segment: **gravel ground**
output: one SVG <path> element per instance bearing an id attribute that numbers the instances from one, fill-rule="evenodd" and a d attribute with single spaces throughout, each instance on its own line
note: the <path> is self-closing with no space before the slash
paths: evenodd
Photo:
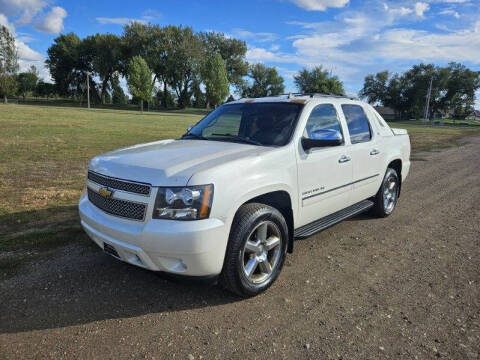
<path id="1" fill-rule="evenodd" d="M 437 153 L 421 154 L 427 161 L 414 162 L 395 213 L 387 219 L 375 219 L 362 215 L 337 225 L 309 239 L 296 242 L 294 255 L 289 255 L 281 277 L 267 292 L 253 299 L 241 300 L 215 287 L 167 280 L 154 274 L 119 262 L 84 243 L 64 247 L 54 256 L 23 267 L 18 275 L 0 281 L 0 358 L 57 358 L 236 359 L 251 358 L 362 359 L 366 358 L 423 359 L 433 358 L 462 359 L 480 359 L 480 137 L 469 138 L 466 145 Z"/>

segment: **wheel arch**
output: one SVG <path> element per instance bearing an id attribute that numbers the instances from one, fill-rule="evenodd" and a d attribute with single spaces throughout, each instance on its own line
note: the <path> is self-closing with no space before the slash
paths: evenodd
<path id="1" fill-rule="evenodd" d="M 264 193 L 251 198 L 243 203 L 239 206 L 236 212 L 244 205 L 250 203 L 259 203 L 267 205 L 272 207 L 278 210 L 284 217 L 288 227 L 288 237 L 287 251 L 292 254 L 293 250 L 293 245 L 294 237 L 293 239 L 294 227 L 294 215 L 292 205 L 292 199 L 290 195 L 287 191 L 283 190 L 277 190 Z"/>
<path id="2" fill-rule="evenodd" d="M 399 158 L 397 158 L 390 161 L 387 167 L 387 169 L 390 168 L 394 169 L 397 173 L 399 180 L 399 191 L 398 196 L 400 197 L 402 185 L 402 160 Z"/>

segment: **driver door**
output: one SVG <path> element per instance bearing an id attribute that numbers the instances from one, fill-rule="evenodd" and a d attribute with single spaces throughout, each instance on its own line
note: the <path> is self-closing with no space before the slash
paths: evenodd
<path id="1" fill-rule="evenodd" d="M 353 186 L 351 185 L 353 174 L 352 164 L 344 135 L 346 132 L 338 116 L 337 110 L 333 104 L 319 104 L 311 111 L 304 132 L 304 136 L 313 139 L 317 130 L 319 133 L 329 131 L 342 133 L 343 141 L 341 145 L 311 149 L 306 152 L 300 144 L 297 164 L 300 206 L 300 222 L 295 226 L 302 226 L 344 208 L 348 206 Z"/>

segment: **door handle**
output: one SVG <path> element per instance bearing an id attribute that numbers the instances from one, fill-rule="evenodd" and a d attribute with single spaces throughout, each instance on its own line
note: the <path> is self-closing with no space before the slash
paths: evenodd
<path id="1" fill-rule="evenodd" d="M 342 155 L 338 161 L 340 163 L 344 163 L 349 161 L 352 159 L 348 156 L 344 155 L 343 156 Z"/>
<path id="2" fill-rule="evenodd" d="M 379 154 L 381 152 L 377 149 L 373 149 L 372 151 L 371 149 L 370 155 L 373 155 L 371 156 Z"/>

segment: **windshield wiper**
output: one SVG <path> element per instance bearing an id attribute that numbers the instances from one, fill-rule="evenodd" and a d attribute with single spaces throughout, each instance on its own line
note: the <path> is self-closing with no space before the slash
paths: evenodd
<path id="1" fill-rule="evenodd" d="M 234 140 L 245 143 L 259 146 L 263 146 L 263 144 L 255 140 L 249 138 L 231 134 L 229 133 L 223 134 L 213 133 L 212 136 L 228 137 L 233 139 Z"/>
<path id="2" fill-rule="evenodd" d="M 202 140 L 209 140 L 208 138 L 201 136 L 203 135 L 199 135 L 192 133 L 187 133 L 183 135 L 182 135 L 181 139 L 185 139 L 190 137 L 190 138 Z"/>

